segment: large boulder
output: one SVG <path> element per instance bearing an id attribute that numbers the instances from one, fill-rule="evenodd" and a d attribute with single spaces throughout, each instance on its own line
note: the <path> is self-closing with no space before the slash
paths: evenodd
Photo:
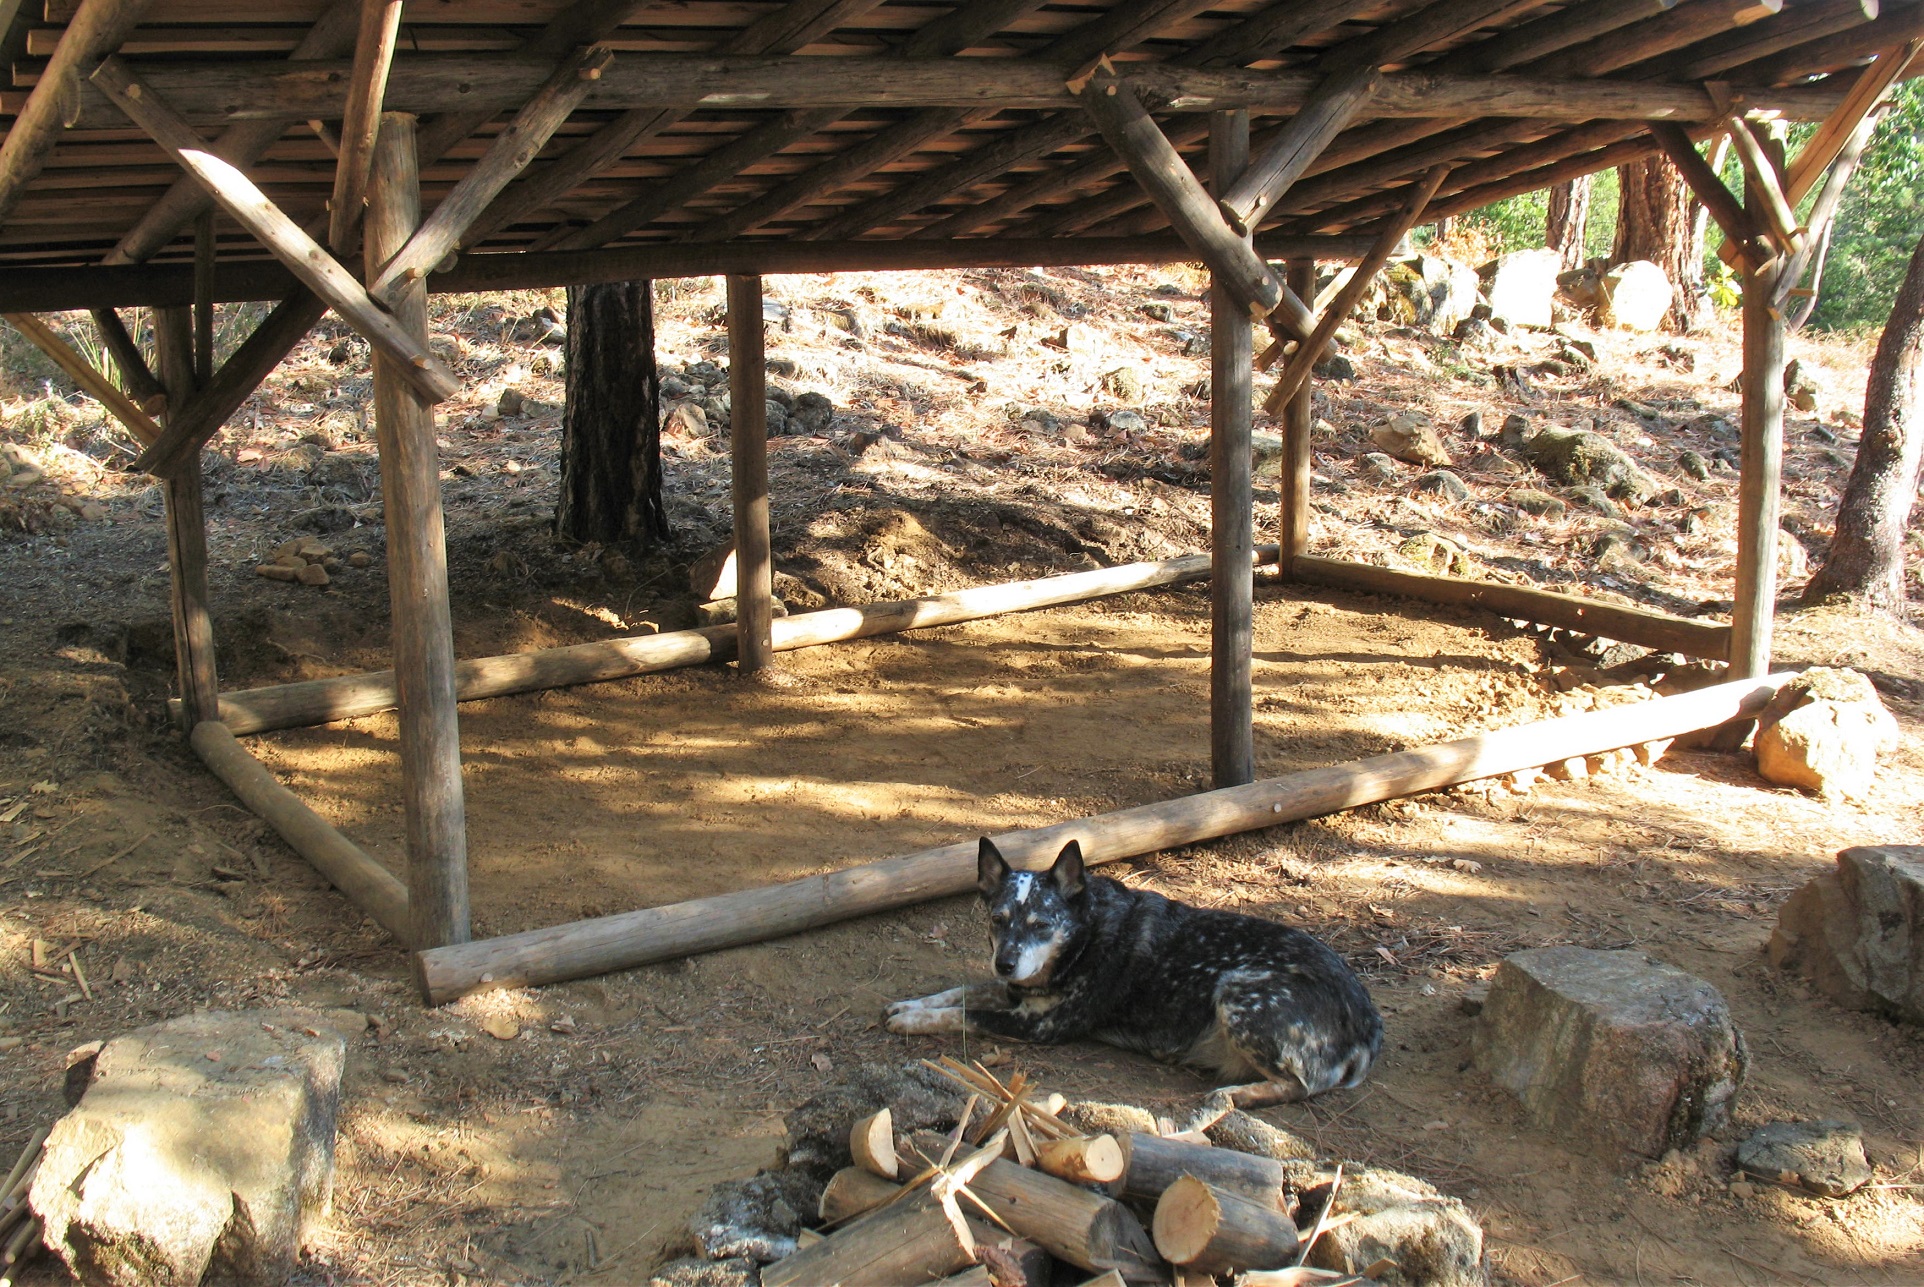
<path id="1" fill-rule="evenodd" d="M 1674 292 L 1671 282 L 1662 268 L 1650 261 L 1633 261 L 1613 268 L 1603 276 L 1601 284 L 1604 302 L 1600 312 L 1600 320 L 1607 324 L 1634 331 L 1649 332 L 1659 329 L 1672 308 Z"/>
<path id="2" fill-rule="evenodd" d="M 1441 256 L 1423 254 L 1407 263 L 1413 279 L 1410 285 L 1416 322 L 1441 335 L 1451 335 L 1459 323 L 1469 318 L 1481 301 L 1479 276 L 1471 267 Z"/>
<path id="3" fill-rule="evenodd" d="M 1356 1166 L 1346 1169 L 1339 1200 L 1346 1222 L 1326 1230 L 1309 1253 L 1307 1265 L 1355 1274 L 1384 1259 L 1393 1263 L 1376 1280 L 1388 1287 L 1482 1287 L 1488 1281 L 1483 1261 L 1483 1232 L 1466 1206 L 1421 1179 L 1383 1168 Z"/>
<path id="4" fill-rule="evenodd" d="M 1485 267 L 1488 279 L 1487 298 L 1492 314 L 1515 326 L 1549 327 L 1553 324 L 1552 303 L 1558 287 L 1558 275 L 1563 265 L 1558 252 L 1546 249 L 1509 252 Z"/>
<path id="5" fill-rule="evenodd" d="M 1659 1157 L 1672 1148 L 1686 1148 L 1724 1123 L 1747 1069 L 1747 1049 L 1721 994 L 1707 982 L 1636 952 L 1554 947 L 1515 953 L 1501 964 L 1473 1033 L 1473 1064 L 1518 1098 L 1535 1125 L 1588 1146 Z"/>
<path id="6" fill-rule="evenodd" d="M 1543 430 L 1524 443 L 1521 449 L 1524 458 L 1542 472 L 1566 486 L 1576 487 L 1591 484 L 1601 486 L 1608 495 L 1640 501 L 1657 492 L 1657 485 L 1626 453 L 1600 434 L 1589 431 L 1551 427 Z"/>
<path id="7" fill-rule="evenodd" d="M 1807 975 L 1818 989 L 1846 1008 L 1879 1012 L 1913 1023 L 1924 1024 L 1924 846 L 1862 846 L 1839 852 L 1835 871 L 1820 875 L 1796 891 L 1784 904 L 1767 949 L 1772 964 Z"/>
<path id="8" fill-rule="evenodd" d="M 1827 797 L 1863 798 L 1874 784 L 1878 756 L 1897 749 L 1898 727 L 1867 678 L 1851 669 L 1813 668 L 1779 690 L 1759 719 L 1754 745 L 1758 771 L 1767 781 L 1809 790 Z"/>
<path id="9" fill-rule="evenodd" d="M 85 1284 L 193 1286 L 205 1278 L 278 1283 L 294 1270 L 304 1230 L 331 1202 L 334 1143 L 346 1046 L 341 1025 L 318 1013 L 286 1010 L 199 1013 L 137 1030 L 107 1042 L 95 1058 L 91 1080 L 76 1108 L 53 1127 L 29 1200 L 45 1226 L 44 1241 Z"/>

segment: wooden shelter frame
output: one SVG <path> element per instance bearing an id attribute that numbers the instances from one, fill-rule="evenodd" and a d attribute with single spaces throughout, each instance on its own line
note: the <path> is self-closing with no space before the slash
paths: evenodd
<path id="1" fill-rule="evenodd" d="M 165 492 L 182 725 L 208 767 L 358 906 L 412 950 L 423 998 L 436 1004 L 478 989 L 556 981 L 763 938 L 968 888 L 973 843 L 701 900 L 471 942 L 457 702 L 721 660 L 759 670 L 787 649 L 1014 612 L 1205 577 L 1211 581 L 1211 791 L 998 838 L 1013 861 L 1041 864 L 1072 834 L 1097 862 L 1744 720 L 1767 700 L 1783 411 L 1784 307 L 1843 191 L 1838 158 L 1861 150 L 1888 87 L 1919 68 L 1924 4 L 1908 0 L 1687 0 L 968 0 L 681 0 L 460 1 L 417 13 L 403 0 L 46 0 L 47 25 L 0 19 L 0 52 L 21 53 L 0 107 L 0 311 L 125 425 Z M 1687 620 L 1549 591 L 1392 571 L 1308 554 L 1312 371 L 1378 271 L 1416 225 L 1661 151 L 1674 159 L 1719 226 L 1743 282 L 1745 347 L 1738 570 L 1730 625 Z M 771 619 L 761 276 L 780 272 L 1162 262 L 1199 258 L 1212 274 L 1211 549 L 1209 555 Z M 713 274 L 726 275 L 741 619 L 734 625 L 462 661 L 453 652 L 432 408 L 461 386 L 426 334 L 427 293 Z M 1459 605 L 1728 663 L 1729 682 L 1695 693 L 1268 780 L 1254 779 L 1251 673 L 1253 568 L 1267 562 L 1284 580 Z M 393 613 L 393 671 L 221 693 L 207 592 L 201 451 L 327 310 L 371 345 Z M 237 737 L 398 708 L 407 854 L 398 878 L 275 782 Z M 1250 463 L 1255 373 L 1281 366 L 1265 401 L 1285 439 L 1277 545 L 1257 547 Z M 34 313 L 89 308 L 122 376 L 110 382 Z M 253 335 L 216 370 L 210 336 L 217 301 L 275 300 Z M 1730 137 L 1746 176 L 1741 199 L 1708 170 L 1695 145 L 1719 133 Z M 151 363 L 115 310 L 138 304 L 155 310 Z M 1318 312 L 1317 260 L 1358 265 Z M 1822 122 L 1791 161 L 1770 122 Z"/>

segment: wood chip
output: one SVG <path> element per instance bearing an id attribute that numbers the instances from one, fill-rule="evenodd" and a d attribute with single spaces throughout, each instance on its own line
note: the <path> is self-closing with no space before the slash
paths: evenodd
<path id="1" fill-rule="evenodd" d="M 490 1015 L 481 1021 L 481 1027 L 487 1034 L 499 1040 L 506 1041 L 517 1039 L 521 1032 L 520 1024 L 512 1015 Z"/>

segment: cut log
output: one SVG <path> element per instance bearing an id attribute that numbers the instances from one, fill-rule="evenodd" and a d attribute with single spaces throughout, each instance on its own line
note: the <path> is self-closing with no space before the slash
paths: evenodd
<path id="1" fill-rule="evenodd" d="M 825 1187 L 818 1204 L 818 1216 L 826 1225 L 844 1223 L 894 1197 L 901 1190 L 899 1186 L 859 1166 L 851 1166 L 836 1172 Z"/>
<path id="2" fill-rule="evenodd" d="M 1206 577 L 1211 563 L 1207 555 L 1126 565 L 1028 581 L 980 587 L 927 598 L 823 610 L 772 620 L 770 634 L 776 652 L 1067 604 Z M 736 628 L 722 625 L 457 662 L 457 694 L 462 701 L 620 678 L 733 658 Z M 238 734 L 314 725 L 393 709 L 398 698 L 392 670 L 222 694 L 221 719 Z M 1255 556 L 1260 563 L 1274 562 L 1277 547 L 1261 546 Z"/>
<path id="3" fill-rule="evenodd" d="M 901 1175 L 895 1146 L 892 1111 L 886 1106 L 875 1113 L 857 1120 L 850 1129 L 850 1151 L 858 1167 L 884 1180 L 895 1181 Z"/>
<path id="4" fill-rule="evenodd" d="M 328 244 L 339 255 L 352 250 L 351 239 L 364 217 L 373 150 L 402 16 L 402 0 L 363 0 L 346 97 L 341 117 L 340 140 L 329 210 Z"/>
<path id="5" fill-rule="evenodd" d="M 1042 1141 L 1036 1145 L 1037 1163 L 1041 1170 L 1062 1179 L 1083 1184 L 1106 1184 L 1121 1178 L 1125 1170 L 1122 1148 L 1113 1135 L 1101 1135 Z"/>
<path id="6" fill-rule="evenodd" d="M 1755 717 L 1790 676 L 1783 674 L 1722 684 L 1674 696 L 1474 735 L 1449 743 L 1388 754 L 995 837 L 996 846 L 1018 867 L 1044 870 L 1071 838 L 1080 841 L 1086 861 L 1100 863 L 1340 811 L 1356 806 L 1536 767 L 1573 755 L 1593 754 Z M 974 889 L 978 842 L 972 840 L 822 875 L 655 908 L 647 908 L 416 954 L 414 975 L 424 997 L 436 1005 L 481 989 L 526 986 L 584 977 L 767 939 Z"/>
<path id="7" fill-rule="evenodd" d="M 1145 1202 L 1157 1202 L 1168 1188 L 1185 1175 L 1194 1176 L 1217 1188 L 1253 1202 L 1281 1210 L 1287 1173 L 1281 1164 L 1270 1158 L 1137 1132 L 1120 1139 L 1123 1160 L 1122 1197 Z"/>
<path id="8" fill-rule="evenodd" d="M 398 879 L 286 789 L 219 722 L 207 721 L 194 726 L 189 742 L 205 764 L 257 816 L 263 820 L 346 897 L 401 942 L 408 943 L 411 930 L 406 889 Z"/>
<path id="9" fill-rule="evenodd" d="M 1149 1235 L 1135 1216 L 1118 1202 L 1051 1176 L 999 1159 L 983 1169 L 968 1186 L 1010 1229 L 1048 1250 L 1052 1255 L 1093 1273 L 1116 1269 L 1128 1282 L 1162 1282 L 1166 1275 Z"/>
<path id="10" fill-rule="evenodd" d="M 1222 1189 L 1214 1188 L 1192 1175 L 1183 1175 L 1167 1188 L 1158 1202 L 1153 1219 L 1153 1237 L 1159 1251 L 1169 1262 L 1212 1275 L 1237 1270 L 1276 1268 L 1293 1263 L 1300 1238 L 1293 1220 L 1276 1207 L 1253 1202 Z"/>
<path id="11" fill-rule="evenodd" d="M 935 1280 L 974 1265 L 974 1252 L 939 1204 L 923 1194 L 865 1215 L 821 1242 L 762 1268 L 762 1287 L 824 1287 L 827 1283 L 845 1287 L 896 1287 Z"/>

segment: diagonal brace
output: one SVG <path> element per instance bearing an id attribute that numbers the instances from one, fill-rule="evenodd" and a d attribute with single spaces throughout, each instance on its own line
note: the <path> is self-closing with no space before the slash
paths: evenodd
<path id="1" fill-rule="evenodd" d="M 1265 410 L 1275 417 L 1306 383 L 1313 368 L 1376 274 L 1383 268 L 1405 236 L 1422 220 L 1423 213 L 1450 172 L 1447 165 L 1436 167 L 1410 188 L 1410 195 L 1398 213 L 1384 228 L 1370 251 L 1322 314 L 1313 331 L 1290 358 L 1280 379 L 1265 400 Z"/>
<path id="2" fill-rule="evenodd" d="M 1759 232 L 1749 213 L 1700 154 L 1688 134 L 1681 126 L 1668 122 L 1653 122 L 1649 128 L 1650 134 L 1678 171 L 1689 188 L 1720 228 L 1736 253 L 1732 263 L 1744 266 L 1760 266 L 1774 256 L 1768 246 L 1759 244 Z"/>
<path id="3" fill-rule="evenodd" d="M 1105 71 L 1091 77 L 1077 92 L 1083 106 L 1106 139 L 1184 241 L 1214 273 L 1218 282 L 1256 319 L 1294 340 L 1306 338 L 1315 322 L 1312 312 L 1274 274 L 1248 243 L 1231 226 L 1146 109 L 1134 89 Z"/>
<path id="4" fill-rule="evenodd" d="M 421 278 L 459 246 L 463 237 L 503 190 L 534 160 L 545 144 L 580 104 L 615 56 L 603 46 L 591 46 L 565 61 L 490 145 L 488 149 L 381 272 L 369 291 L 378 298 L 391 301 L 395 285 Z"/>
<path id="5" fill-rule="evenodd" d="M 64 339 L 32 313 L 6 313 L 5 319 L 67 373 L 81 388 L 98 401 L 143 444 L 151 443 L 162 435 L 161 427 L 101 372 L 68 345 Z"/>
<path id="6" fill-rule="evenodd" d="M 1248 236 L 1371 98 L 1382 78 L 1376 68 L 1364 66 L 1335 75 L 1325 81 L 1219 200 L 1219 207 L 1233 230 Z"/>
<path id="7" fill-rule="evenodd" d="M 213 195 L 217 202 L 372 346 L 376 353 L 392 362 L 406 381 L 431 403 L 445 400 L 462 387 L 458 378 L 428 347 L 409 334 L 326 249 L 317 244 L 240 171 L 219 157 L 179 113 L 139 80 L 119 57 L 108 57 L 94 73 L 91 81 Z"/>

